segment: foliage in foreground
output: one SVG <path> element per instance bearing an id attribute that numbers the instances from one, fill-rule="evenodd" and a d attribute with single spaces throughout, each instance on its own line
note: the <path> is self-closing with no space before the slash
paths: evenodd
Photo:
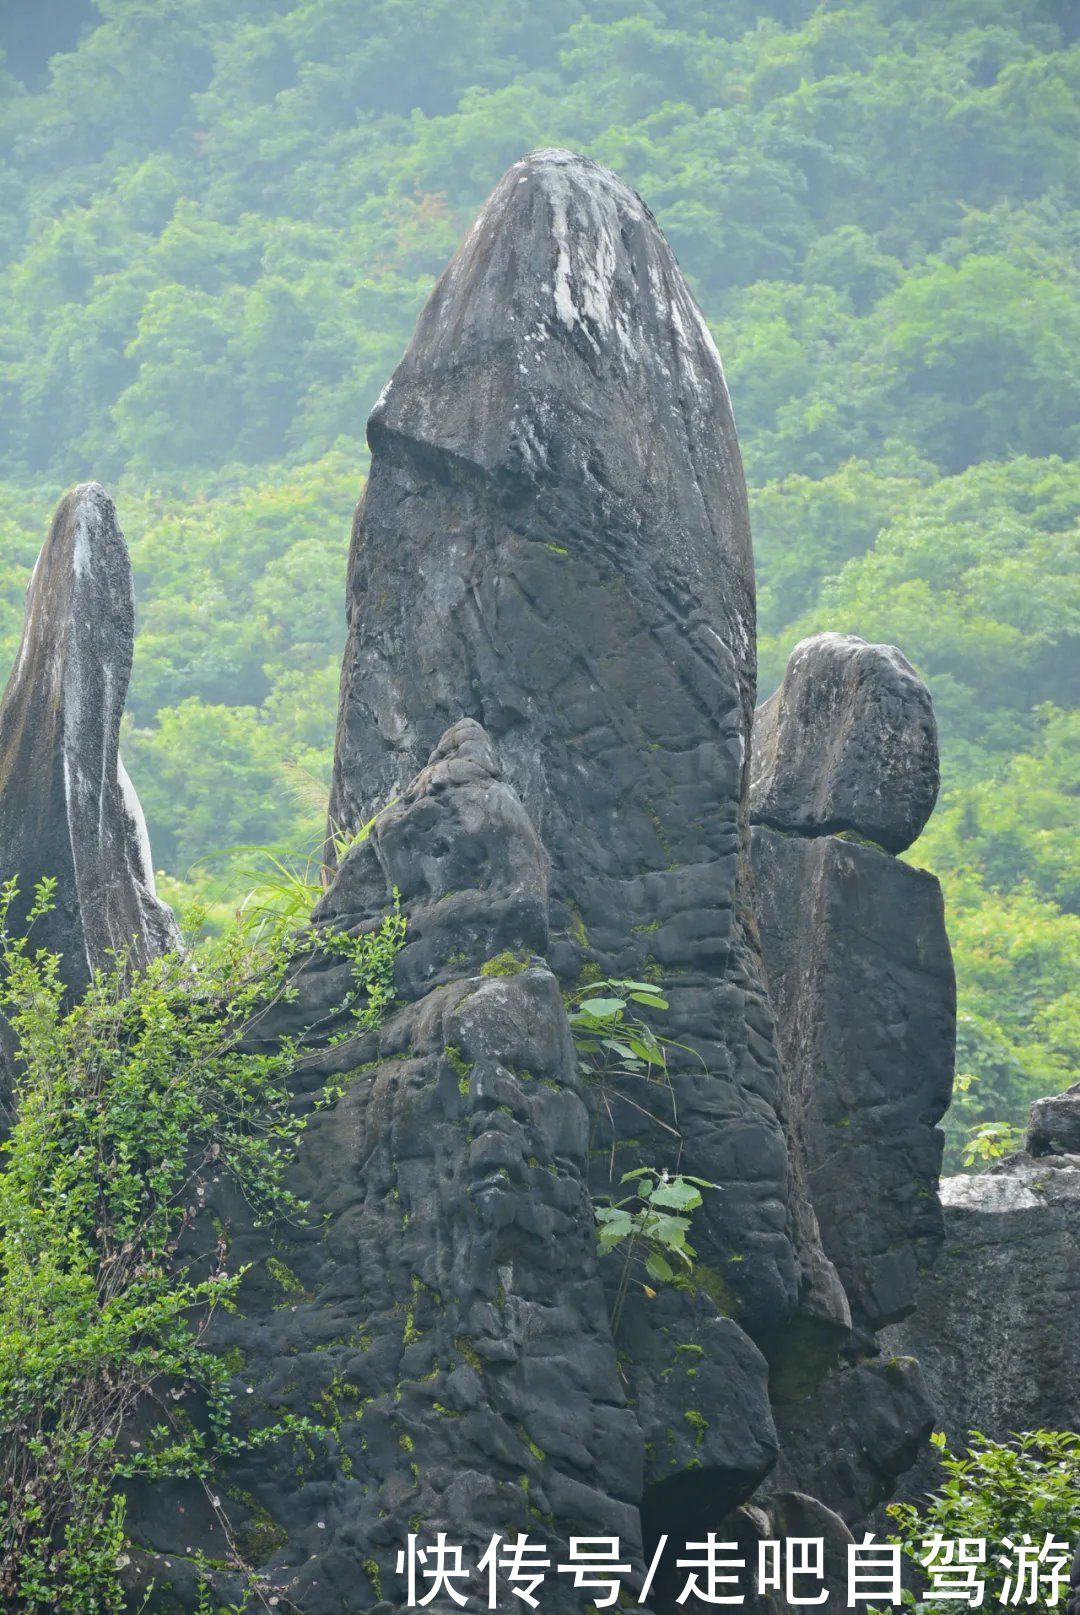
<path id="1" fill-rule="evenodd" d="M 1012 1604 L 1042 1612 L 1064 1608 L 1066 1593 L 1055 1596 L 1049 1563 L 1062 1555 L 1046 1554 L 1033 1586 L 1029 1580 L 1016 1598 L 1016 1561 L 1010 1550 L 1001 1555 L 1003 1545 L 1043 1547 L 1047 1538 L 1075 1548 L 1080 1525 L 1080 1433 L 1039 1430 L 1016 1435 L 1001 1444 L 973 1431 L 969 1450 L 953 1453 L 941 1433 L 933 1437 L 945 1476 L 939 1489 L 921 1504 L 895 1503 L 887 1508 L 898 1528 L 893 1538 L 926 1577 L 929 1568 L 943 1561 L 935 1542 L 985 1541 L 985 1564 L 971 1568 L 972 1578 L 985 1581 L 984 1608 Z M 929 1615 L 949 1615 L 958 1608 L 957 1597 L 934 1597 L 933 1578 L 921 1599 L 907 1592 L 904 1602 Z M 955 1572 L 950 1581 L 953 1589 L 963 1581 L 963 1572 Z M 1064 1587 L 1068 1586 L 1068 1557 L 1065 1553 Z M 950 1577 L 938 1584 L 949 1587 Z"/>
<path id="2" fill-rule="evenodd" d="M 596 981 L 569 996 L 569 1018 L 581 1076 L 596 1091 L 598 1108 L 604 1110 L 612 1124 L 611 1179 L 617 1150 L 612 1104 L 619 1078 L 643 1077 L 664 1087 L 672 1118 L 670 1123 L 620 1091 L 619 1099 L 637 1109 L 674 1138 L 679 1159 L 682 1145 L 675 1098 L 667 1067 L 668 1050 L 679 1046 L 659 1034 L 630 1007 L 637 1004 L 653 1011 L 668 1009 L 667 1001 L 655 983 L 618 978 Z M 702 1203 L 702 1190 L 719 1187 L 708 1180 L 645 1164 L 620 1175 L 618 1187 L 634 1186 L 619 1200 L 612 1195 L 594 1205 L 600 1255 L 621 1251 L 624 1260 L 612 1310 L 612 1327 L 617 1331 L 630 1284 L 635 1278 L 647 1294 L 653 1294 L 650 1283 L 672 1283 L 693 1269 L 696 1253 L 689 1241 L 692 1214 Z"/>
<path id="3" fill-rule="evenodd" d="M 291 1111 L 288 1076 L 296 1048 L 286 1039 L 264 1054 L 243 1046 L 272 1007 L 294 996 L 292 969 L 304 943 L 284 926 L 234 927 L 225 937 L 190 952 L 166 955 L 136 974 L 119 959 L 73 1008 L 67 1002 L 57 959 L 6 928 L 15 883 L 7 883 L 0 901 L 0 1018 L 17 1052 L 17 1110 L 0 1175 L 0 1597 L 13 1615 L 110 1615 L 124 1607 L 118 1576 L 124 1562 L 123 1504 L 116 1485 L 133 1477 L 189 1476 L 208 1488 L 215 1462 L 239 1446 L 273 1441 L 286 1432 L 283 1423 L 240 1435 L 234 1420 L 229 1368 L 207 1345 L 207 1331 L 218 1308 L 234 1309 L 244 1272 L 230 1267 L 227 1231 L 207 1228 L 200 1210 L 209 1186 L 227 1173 L 243 1193 L 256 1224 L 305 1214 L 286 1184 L 286 1170 L 304 1122 Z M 392 997 L 393 962 L 405 925 L 395 908 L 378 932 L 362 938 L 328 937 L 327 946 L 353 960 L 353 1016 L 375 1025 Z M 136 1408 L 157 1417 L 149 1438 L 136 1445 L 123 1431 Z M 38 891 L 32 920 L 52 901 L 48 881 Z M 228 1521 L 212 1499 L 228 1541 Z"/>

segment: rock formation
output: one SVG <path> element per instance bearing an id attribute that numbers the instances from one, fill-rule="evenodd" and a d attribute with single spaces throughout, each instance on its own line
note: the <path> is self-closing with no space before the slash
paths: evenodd
<path id="1" fill-rule="evenodd" d="M 783 1109 L 794 1176 L 814 1207 L 824 1250 L 840 1276 L 855 1325 L 836 1372 L 797 1398 L 784 1396 L 778 1419 L 783 1448 L 777 1476 L 819 1497 L 851 1524 L 860 1523 L 912 1460 L 931 1429 L 931 1409 L 915 1361 L 880 1351 L 874 1332 L 914 1310 L 919 1273 L 934 1261 L 943 1235 L 936 1189 L 943 1146 L 937 1125 L 949 1101 L 953 1071 L 955 991 L 939 886 L 933 877 L 889 855 L 883 845 L 905 845 L 927 819 L 937 787 L 936 729 L 927 692 L 897 650 L 827 633 L 796 646 L 778 692 L 757 710 L 753 734 L 751 804 L 758 918 L 784 1073 Z M 841 826 L 858 840 L 825 832 Z"/>
<path id="2" fill-rule="evenodd" d="M 34 927 L 35 943 L 63 954 L 63 976 L 74 994 L 83 991 L 95 969 L 111 967 L 114 955 L 125 953 L 136 966 L 176 941 L 174 918 L 156 896 L 148 836 L 140 804 L 118 753 L 119 731 L 130 674 L 134 631 L 134 608 L 130 562 L 112 501 L 97 483 L 79 485 L 61 501 L 29 582 L 24 630 L 16 662 L 0 703 L 0 880 L 18 879 L 19 897 L 12 909 L 11 928 L 18 932 L 42 877 L 56 877 L 55 906 Z"/>
<path id="3" fill-rule="evenodd" d="M 1026 1147 L 1029 1156 L 1080 1157 L 1080 1082 L 1061 1094 L 1038 1099 L 1031 1105 Z"/>
<path id="4" fill-rule="evenodd" d="M 238 1546 L 282 1607 L 318 1615 L 404 1607 L 397 1557 L 410 1530 L 479 1551 L 493 1533 L 527 1532 L 559 1562 L 571 1536 L 619 1536 L 635 1593 L 656 1542 L 718 1531 L 747 1546 L 786 1531 L 825 1536 L 832 1566 L 931 1424 L 917 1365 L 883 1358 L 875 1331 L 912 1308 L 918 1272 L 941 1243 L 935 1184 L 952 1061 L 952 976 L 936 882 L 890 855 L 919 832 L 936 790 L 936 742 L 927 693 L 897 652 L 829 635 L 798 648 L 783 689 L 758 715 L 753 835 L 749 810 L 755 659 L 753 569 L 740 455 L 719 357 L 670 251 L 641 200 L 604 169 L 564 152 L 539 152 L 508 171 L 440 281 L 369 424 L 372 470 L 354 529 L 331 819 L 336 838 L 377 815 L 369 838 L 349 846 L 318 909 L 296 992 L 261 1027 L 267 1041 L 304 1032 L 295 1102 L 310 1113 L 291 1187 L 311 1204 L 310 1224 L 278 1236 L 255 1227 L 224 1181 L 204 1185 L 238 1262 L 252 1262 L 238 1314 L 215 1320 L 251 1422 L 315 1419 L 322 1435 L 237 1456 L 220 1475 Z M 714 1185 L 693 1217 L 694 1272 L 652 1294 L 635 1283 L 612 1329 L 624 1257 L 597 1258 L 592 1205 L 638 1165 L 691 1174 Z M 159 1485 L 131 1498 L 134 1586 L 156 1576 L 155 1609 L 194 1612 L 208 1563 L 216 1597 L 241 1598 L 221 1507 L 196 1487 Z M 668 1080 L 582 1081 L 563 997 L 611 975 L 664 983 Z M 355 1032 L 341 1011 L 349 971 L 324 934 L 376 926 L 397 892 L 409 928 L 395 967 L 396 1005 L 379 1031 Z M 116 550 L 107 622 L 130 654 L 130 586 Z M 105 939 L 93 889 L 77 887 L 73 936 Z M 543 1607 L 579 1612 L 591 1594 L 552 1572 Z M 674 1610 L 679 1583 L 662 1571 L 649 1607 Z M 81 746 L 116 730 L 98 702 Z M 128 843 L 118 838 L 106 869 L 129 869 Z M 60 765 L 78 736 L 51 741 Z M 746 1604 L 779 1615 L 782 1599 Z"/>
<path id="5" fill-rule="evenodd" d="M 257 1262 L 241 1316 L 223 1321 L 218 1344 L 237 1354 L 240 1377 L 258 1391 L 251 1417 L 314 1416 L 335 1432 L 328 1443 L 306 1450 L 286 1439 L 231 1466 L 222 1481 L 241 1534 L 276 1594 L 309 1615 L 380 1607 L 381 1593 L 397 1585 L 395 1558 L 411 1529 L 443 1530 L 475 1560 L 496 1530 L 564 1542 L 570 1533 L 619 1535 L 632 1561 L 640 1562 L 639 1498 L 645 1445 L 618 1372 L 587 1198 L 589 1128 L 558 983 L 545 963 L 547 859 L 482 727 L 466 718 L 447 731 L 424 769 L 347 858 L 317 914 L 318 924 L 363 925 L 386 912 L 396 887 L 410 928 L 397 973 L 401 1006 L 380 1030 L 309 1055 L 298 1077 L 307 1092 L 344 1073 L 348 1087 L 337 1104 L 312 1116 L 295 1185 L 313 1206 L 311 1225 L 276 1254 L 272 1237 L 244 1227 L 243 1209 L 223 1199 L 215 1207 L 237 1231 L 235 1260 Z M 177 1549 L 177 1510 L 185 1508 L 184 1539 L 213 1559 L 223 1557 L 221 1522 L 194 1487 L 166 1491 L 141 1521 L 142 1540 L 160 1553 L 138 1560 L 135 1585 L 151 1574 L 173 1587 L 162 1608 L 193 1609 L 198 1567 Z M 266 1036 L 320 1024 L 333 1032 L 348 964 L 316 954 L 293 1003 Z M 552 1577 L 544 1607 L 567 1612 L 583 1606 L 566 1577 Z M 220 1595 L 242 1593 L 242 1577 L 216 1580 Z"/>
<path id="6" fill-rule="evenodd" d="M 781 686 L 758 710 L 755 720 L 750 792 L 751 813 L 756 823 L 807 836 L 850 831 L 895 854 L 917 840 L 935 804 L 940 781 L 936 725 L 928 691 L 904 656 L 895 647 L 869 644 L 853 635 L 821 633 L 803 641 L 792 650 Z"/>
<path id="7" fill-rule="evenodd" d="M 1015 1431 L 1037 1429 L 1080 1430 L 1080 1083 L 1061 1095 L 1034 1102 L 1026 1149 L 976 1177 L 954 1176 L 941 1183 L 945 1225 L 944 1249 L 938 1263 L 920 1278 L 916 1313 L 884 1336 L 891 1350 L 917 1353 L 923 1366 L 938 1429 L 944 1430 L 954 1448 L 962 1448 L 973 1429 L 1001 1442 Z M 903 1496 L 916 1497 L 933 1485 L 938 1471 L 933 1451 L 926 1451 L 903 1483 Z"/>
<path id="8" fill-rule="evenodd" d="M 805 1400 L 846 1346 L 865 1359 L 877 1325 L 911 1308 L 917 1261 L 929 1258 L 940 1232 L 933 1187 L 951 1073 L 953 988 L 937 883 L 880 851 L 821 836 L 850 827 L 889 847 L 906 845 L 927 817 L 937 786 L 936 736 L 925 690 L 897 652 L 831 636 L 800 649 L 796 674 L 761 720 L 778 823 L 795 802 L 814 841 L 779 836 L 780 854 L 755 857 L 758 898 L 746 853 L 748 762 L 754 671 L 753 576 L 737 445 L 719 360 L 670 254 L 641 201 L 593 163 L 548 151 L 511 168 L 440 282 L 369 425 L 373 468 L 354 530 L 332 820 L 353 828 L 396 794 L 444 726 L 466 713 L 487 727 L 550 859 L 551 966 L 567 987 L 594 974 L 661 975 L 672 1004 L 663 1029 L 685 1047 L 671 1074 L 679 1141 L 655 1122 L 656 1090 L 630 1082 L 593 1116 L 592 1194 L 611 1192 L 611 1165 L 674 1164 L 723 1185 L 694 1221 L 701 1283 L 691 1305 L 679 1291 L 631 1303 L 619 1334 L 626 1382 L 647 1440 L 642 1513 L 647 1541 L 670 1525 L 703 1530 L 746 1501 L 776 1461 L 775 1410 Z M 860 1408 L 873 1407 L 884 1437 L 854 1496 L 834 1499 L 854 1522 L 884 1493 L 930 1424 L 916 1370 L 878 1377 L 859 1369 Z M 707 1338 L 708 1377 L 692 1388 L 671 1372 L 671 1349 Z M 784 1480 L 796 1492 L 813 1467 L 793 1420 Z M 832 1049 L 824 1031 L 863 990 L 863 1012 Z M 826 1164 L 837 1130 L 849 1153 L 846 1185 L 833 1185 Z M 776 998 L 770 1003 L 756 937 L 756 903 Z M 816 1020 L 814 1055 L 799 1051 L 796 1022 Z M 812 767 L 814 745 L 825 740 L 829 766 Z"/>
<path id="9" fill-rule="evenodd" d="M 721 1423 L 692 1427 L 671 1404 L 670 1345 L 703 1302 L 671 1297 L 672 1318 L 626 1321 L 629 1333 L 644 1332 L 627 1372 L 632 1393 L 660 1433 L 649 1441 L 645 1510 L 657 1530 L 671 1512 L 686 1525 L 687 1475 L 707 1474 L 688 1488 L 713 1514 L 743 1500 L 773 1461 L 767 1378 L 788 1364 L 819 1374 L 847 1335 L 848 1308 L 790 1164 L 779 1109 L 782 1081 L 772 1015 L 752 934 L 746 838 L 746 780 L 754 681 L 753 570 L 739 452 L 719 357 L 667 246 L 640 200 L 604 169 L 563 152 L 542 152 L 512 167 L 432 294 L 408 351 L 370 419 L 371 474 L 354 529 L 332 819 L 349 830 L 398 793 L 445 725 L 465 714 L 486 725 L 551 861 L 552 967 L 567 987 L 592 973 L 663 976 L 672 1006 L 663 1030 L 682 1046 L 672 1063 L 673 1098 L 630 1080 L 594 1116 L 593 1194 L 609 1194 L 620 1172 L 648 1161 L 722 1183 L 695 1219 L 695 1241 L 717 1313 L 716 1378 L 732 1386 L 732 1405 L 753 1409 L 758 1438 L 736 1458 Z"/>

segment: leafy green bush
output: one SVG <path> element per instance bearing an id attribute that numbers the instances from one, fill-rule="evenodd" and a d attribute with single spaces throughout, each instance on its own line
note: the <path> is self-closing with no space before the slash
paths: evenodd
<path id="1" fill-rule="evenodd" d="M 1012 1602 L 1040 1612 L 1063 1608 L 1068 1580 L 1069 1551 L 1080 1524 L 1080 1434 L 1039 1430 L 1016 1435 L 1001 1444 L 973 1431 L 967 1452 L 951 1452 L 943 1434 L 933 1436 L 945 1476 L 938 1490 L 919 1504 L 898 1502 L 887 1507 L 897 1527 L 894 1539 L 925 1576 L 928 1564 L 941 1564 L 941 1550 L 931 1551 L 935 1538 L 949 1543 L 975 1539 L 986 1542 L 985 1567 L 973 1568 L 972 1574 L 985 1581 L 984 1608 Z M 1061 1546 L 1056 1553 L 1048 1553 L 1040 1570 L 1035 1598 L 1015 1597 L 1017 1571 L 1014 1550 L 1026 1544 L 1041 1550 L 1049 1536 Z M 933 1579 L 923 1596 L 907 1593 L 904 1602 L 930 1615 L 948 1615 L 958 1607 L 956 1599 L 934 1597 Z M 1064 1563 L 1064 1575 L 1055 1598 L 1050 1568 L 1051 1558 Z"/>
<path id="2" fill-rule="evenodd" d="M 294 997 L 293 971 L 311 943 L 282 924 L 253 930 L 240 926 L 193 951 L 167 955 L 134 972 L 121 957 L 70 1007 L 56 958 L 7 929 L 16 884 L 8 881 L 0 897 L 0 1017 L 15 1058 L 16 1111 L 0 1178 L 0 1595 L 12 1615 L 106 1615 L 124 1607 L 118 1577 L 123 1555 L 123 1507 L 116 1482 L 136 1476 L 187 1476 L 208 1486 L 215 1460 L 239 1446 L 275 1439 L 280 1424 L 241 1437 L 235 1426 L 229 1368 L 207 1345 L 207 1331 L 217 1310 L 234 1308 L 243 1272 L 230 1266 L 227 1233 L 220 1230 L 208 1257 L 195 1258 L 191 1241 L 210 1183 L 227 1173 L 244 1194 L 256 1224 L 304 1215 L 284 1175 L 304 1122 L 291 1111 L 289 1077 L 296 1047 L 286 1039 L 271 1053 L 253 1053 L 243 1044 L 272 1006 Z M 375 1025 L 392 997 L 393 962 L 405 925 L 395 908 L 378 931 L 363 938 L 320 936 L 320 945 L 353 961 L 353 1015 Z M 160 1420 L 140 1447 L 122 1437 L 135 1408 L 155 1410 Z M 51 904 L 52 883 L 39 887 L 30 924 Z"/>

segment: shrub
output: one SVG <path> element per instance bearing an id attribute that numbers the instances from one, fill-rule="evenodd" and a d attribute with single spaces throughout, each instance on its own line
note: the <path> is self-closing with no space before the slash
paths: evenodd
<path id="1" fill-rule="evenodd" d="M 256 1224 L 305 1213 L 285 1182 L 302 1121 L 291 1110 L 288 1076 L 297 1050 L 287 1039 L 268 1053 L 253 1052 L 244 1042 L 270 1007 L 294 995 L 294 960 L 311 945 L 283 924 L 254 933 L 243 926 L 196 950 L 167 954 L 136 973 L 119 957 L 73 1008 L 68 1002 L 58 958 L 9 933 L 7 919 L 17 888 L 9 881 L 0 894 L 0 1010 L 15 1057 L 17 1111 L 0 1177 L 0 1598 L 13 1615 L 107 1615 L 122 1609 L 123 1505 L 116 1483 L 135 1475 L 191 1477 L 207 1486 L 219 1456 L 279 1436 L 278 1425 L 241 1437 L 234 1425 L 229 1367 L 206 1343 L 214 1312 L 234 1308 L 243 1270 L 230 1270 L 225 1233 L 198 1262 L 188 1253 L 209 1180 L 229 1173 L 247 1200 Z M 319 938 L 353 960 L 353 1013 L 371 1025 L 392 997 L 392 962 L 405 926 L 396 908 L 378 932 L 362 938 Z M 139 1447 L 120 1437 L 135 1407 L 159 1410 L 160 1421 Z M 52 882 L 39 887 L 30 922 L 51 903 Z"/>
<path id="2" fill-rule="evenodd" d="M 967 1452 L 951 1452 L 943 1434 L 933 1436 L 945 1477 L 937 1491 L 918 1504 L 897 1502 L 887 1509 L 899 1528 L 893 1540 L 900 1542 L 907 1557 L 920 1566 L 920 1579 L 927 1577 L 927 1561 L 941 1563 L 940 1554 L 931 1553 L 935 1538 L 953 1544 L 965 1539 L 986 1542 L 985 1565 L 978 1567 L 977 1580 L 985 1580 L 984 1607 L 1018 1604 L 1037 1611 L 1062 1610 L 1066 1595 L 1059 1586 L 1055 1595 L 1052 1560 L 1060 1565 L 1058 1580 L 1068 1587 L 1069 1550 L 1080 1521 L 1080 1434 L 1038 1430 L 1016 1435 L 1001 1444 L 973 1431 Z M 1030 1582 L 1017 1597 L 1017 1551 L 1026 1545 L 1040 1551 L 1050 1537 L 1060 1550 L 1046 1552 L 1033 1589 Z M 935 1597 L 933 1584 L 921 1597 L 905 1593 L 905 1603 L 930 1615 L 948 1615 L 958 1607 L 956 1598 Z"/>

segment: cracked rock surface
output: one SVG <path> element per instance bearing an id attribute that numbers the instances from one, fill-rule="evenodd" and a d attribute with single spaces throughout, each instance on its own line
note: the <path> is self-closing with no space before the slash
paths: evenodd
<path id="1" fill-rule="evenodd" d="M 1016 1430 L 1080 1428 L 1080 1148 L 1080 1084 L 1065 1093 L 1033 1103 L 1026 1148 L 980 1175 L 947 1178 L 940 1187 L 944 1211 L 944 1247 L 938 1263 L 921 1277 L 915 1314 L 885 1334 L 892 1349 L 919 1355 L 934 1409 L 935 1427 L 946 1432 L 954 1449 L 962 1448 L 971 1429 L 1001 1442 Z M 904 1496 L 915 1496 L 936 1483 L 938 1468 L 933 1451 L 924 1451 L 901 1487 Z"/>
<path id="2" fill-rule="evenodd" d="M 832 1564 L 916 1451 L 932 1417 L 917 1363 L 889 1360 L 877 1332 L 912 1309 L 920 1273 L 941 1245 L 939 1122 L 952 1080 L 953 981 L 937 882 L 892 856 L 926 821 L 937 786 L 930 698 L 899 652 L 833 634 L 796 648 L 784 687 L 755 718 L 754 572 L 739 448 L 719 356 L 670 250 L 641 199 L 602 167 L 563 151 L 542 151 L 509 169 L 439 282 L 369 423 L 372 469 L 354 527 L 330 823 L 345 833 L 375 823 L 342 857 L 315 916 L 295 995 L 261 1023 L 266 1041 L 303 1035 L 294 1102 L 309 1117 L 290 1186 L 311 1208 L 300 1226 L 258 1230 L 222 1180 L 204 1186 L 237 1263 L 251 1263 L 237 1314 L 214 1319 L 250 1424 L 315 1421 L 319 1439 L 286 1436 L 223 1467 L 220 1510 L 199 1488 L 158 1484 L 131 1497 L 133 1587 L 155 1578 L 154 1610 L 195 1615 L 206 1565 L 222 1601 L 244 1596 L 234 1545 L 281 1606 L 312 1615 L 390 1614 L 405 1607 L 396 1557 L 410 1531 L 445 1534 L 474 1557 L 494 1533 L 528 1532 L 560 1562 L 572 1536 L 619 1536 L 634 1597 L 656 1541 L 718 1532 L 754 1554 L 769 1533 L 823 1535 Z M 91 488 L 63 507 L 51 543 L 68 591 L 30 645 L 82 643 L 78 511 L 97 513 L 102 668 L 117 667 L 82 730 L 60 726 L 37 762 L 45 796 L 65 760 L 114 743 L 130 657 L 130 579 L 110 507 Z M 623 1290 L 624 1254 L 597 1255 L 594 1209 L 637 1166 L 693 1175 L 711 1184 L 692 1220 L 695 1267 L 679 1284 Z M 567 1001 L 609 976 L 661 983 L 669 1006 L 655 1026 L 671 1043 L 666 1079 L 588 1080 L 572 1044 Z M 322 934 L 376 927 L 398 895 L 407 926 L 392 1011 L 378 1031 L 358 1031 L 342 1010 L 350 970 Z M 97 886 L 74 884 L 66 947 L 106 945 Z M 586 1611 L 592 1595 L 553 1571 L 544 1583 L 544 1609 Z M 106 885 L 136 868 L 121 812 L 102 867 Z M 649 1608 L 692 1610 L 665 1569 Z M 107 754 L 98 799 L 121 788 Z"/>

